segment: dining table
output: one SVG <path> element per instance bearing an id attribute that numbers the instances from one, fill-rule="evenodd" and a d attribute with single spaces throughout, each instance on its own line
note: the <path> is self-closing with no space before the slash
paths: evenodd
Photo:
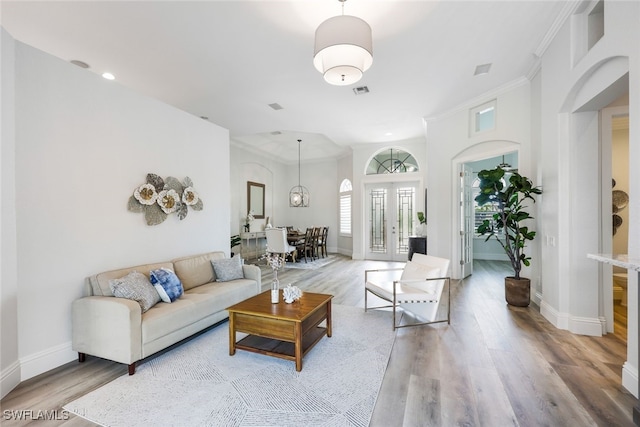
<path id="1" fill-rule="evenodd" d="M 305 233 L 295 232 L 290 232 L 288 233 L 287 234 L 287 240 L 290 245 L 295 246 L 296 246 L 301 243 L 304 242 L 305 237 Z"/>

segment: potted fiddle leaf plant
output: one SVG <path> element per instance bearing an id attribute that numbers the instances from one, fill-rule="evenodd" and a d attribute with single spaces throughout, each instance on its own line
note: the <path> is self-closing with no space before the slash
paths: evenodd
<path id="1" fill-rule="evenodd" d="M 505 297 L 508 304 L 523 307 L 529 306 L 530 300 L 530 279 L 519 276 L 523 265 L 530 266 L 531 258 L 525 254 L 526 242 L 534 240 L 536 232 L 529 229 L 525 222 L 534 218 L 527 212 L 528 206 L 527 201 L 535 202 L 534 196 L 542 193 L 541 188 L 534 186 L 530 179 L 517 173 L 512 173 L 506 184 L 505 179 L 505 171 L 499 167 L 489 170 L 482 170 L 478 174 L 480 194 L 474 199 L 479 206 L 492 205 L 494 213 L 491 219 L 485 219 L 477 228 L 478 235 L 486 236 L 485 242 L 493 237 L 504 250 L 509 259 L 515 275 L 505 278 Z"/>
<path id="2" fill-rule="evenodd" d="M 233 251 L 233 248 L 241 243 L 241 239 L 240 235 L 232 235 L 234 236 L 230 236 L 230 246 L 231 251 L 230 253 L 232 258 L 235 254 Z"/>

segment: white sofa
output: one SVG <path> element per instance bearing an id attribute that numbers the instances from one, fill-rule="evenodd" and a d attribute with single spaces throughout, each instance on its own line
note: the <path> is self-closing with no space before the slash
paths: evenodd
<path id="1" fill-rule="evenodd" d="M 78 353 L 81 363 L 88 354 L 128 365 L 129 375 L 135 374 L 135 363 L 228 317 L 227 307 L 258 294 L 261 290 L 261 273 L 259 267 L 251 265 L 242 265 L 244 278 L 223 282 L 217 281 L 211 260 L 225 258 L 224 252 L 211 252 L 158 263 L 136 266 L 99 273 L 86 279 L 85 296 L 72 302 L 72 349 Z M 159 302 L 142 314 L 141 304 L 134 300 L 114 297 L 109 281 L 123 277 L 135 270 L 149 277 L 150 270 L 168 268 L 174 271 L 182 283 L 184 294 L 172 303 Z"/>

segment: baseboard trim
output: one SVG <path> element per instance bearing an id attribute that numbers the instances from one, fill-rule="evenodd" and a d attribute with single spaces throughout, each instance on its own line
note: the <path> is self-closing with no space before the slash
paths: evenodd
<path id="1" fill-rule="evenodd" d="M 625 361 L 622 368 L 622 384 L 634 397 L 639 398 L 639 387 L 638 372 L 637 368 L 633 366 L 627 361 Z"/>
<path id="2" fill-rule="evenodd" d="M 540 311 L 543 316 L 558 329 L 568 330 L 569 323 L 568 316 L 560 314 L 554 307 L 547 303 L 541 298 L 540 305 Z"/>
<path id="3" fill-rule="evenodd" d="M 20 365 L 18 361 L 14 361 L 13 363 L 3 370 L 0 376 L 0 399 L 4 398 L 7 394 L 15 388 L 21 381 L 20 377 L 21 375 L 20 369 Z"/>
<path id="4" fill-rule="evenodd" d="M 71 341 L 33 354 L 20 359 L 21 377 L 21 382 L 72 361 L 77 358 L 77 353 L 73 352 L 71 348 Z"/>
<path id="5" fill-rule="evenodd" d="M 478 260 L 497 261 L 504 261 L 509 262 L 509 258 L 503 253 L 489 253 L 475 254 L 474 252 L 474 259 Z"/>
<path id="6" fill-rule="evenodd" d="M 603 332 L 605 326 L 600 318 L 593 318 L 573 316 L 567 313 L 561 313 L 543 300 L 540 303 L 540 312 L 549 322 L 559 329 L 567 330 L 576 334 L 592 336 L 602 336 Z"/>
<path id="7" fill-rule="evenodd" d="M 595 318 L 579 317 L 569 316 L 569 331 L 577 334 L 591 336 L 602 336 L 603 324 L 599 318 Z"/>

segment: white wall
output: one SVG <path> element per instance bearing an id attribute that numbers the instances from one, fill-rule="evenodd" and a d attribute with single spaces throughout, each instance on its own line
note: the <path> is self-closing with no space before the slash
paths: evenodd
<path id="1" fill-rule="evenodd" d="M 231 219 L 230 228 L 231 234 L 237 234 L 244 231 L 245 218 L 248 212 L 247 205 L 247 182 L 250 181 L 265 184 L 265 216 L 268 216 L 272 225 L 277 226 L 282 225 L 283 213 L 282 198 L 288 199 L 288 188 L 285 196 L 281 184 L 282 176 L 286 170 L 285 164 L 243 148 L 232 140 L 231 145 L 230 165 L 231 171 Z M 264 229 L 266 218 L 252 221 L 250 231 L 260 231 Z"/>
<path id="2" fill-rule="evenodd" d="M 301 208 L 289 207 L 288 196 L 289 190 L 298 183 L 298 164 L 289 166 L 286 175 L 286 183 L 284 187 L 286 194 L 282 199 L 284 203 L 284 225 L 291 225 L 302 230 L 314 226 L 328 226 L 327 248 L 328 252 L 337 252 L 338 221 L 339 215 L 339 196 L 338 163 L 336 159 L 311 162 L 302 162 L 300 183 L 307 188 L 310 194 L 309 208 Z"/>
<path id="3" fill-rule="evenodd" d="M 540 142 L 539 163 L 544 191 L 541 218 L 546 244 L 543 253 L 542 290 L 541 313 L 557 327 L 579 333 L 598 335 L 603 332 L 602 285 L 598 282 L 600 265 L 586 258 L 587 253 L 599 253 L 603 236 L 611 231 L 600 228 L 599 190 L 602 179 L 599 174 L 601 160 L 598 111 L 620 96 L 620 83 L 628 71 L 630 124 L 629 135 L 630 181 L 629 228 L 629 255 L 640 256 L 640 191 L 640 174 L 638 164 L 640 157 L 640 123 L 637 119 L 640 110 L 640 2 L 605 2 L 605 34 L 590 51 L 572 61 L 572 57 L 584 41 L 584 18 L 591 4 L 582 3 L 576 13 L 559 31 L 542 56 L 539 91 L 534 98 L 539 99 Z M 629 275 L 629 318 L 628 360 L 623 369 L 623 385 L 637 396 L 638 389 L 637 292 L 637 276 Z"/>
<path id="4" fill-rule="evenodd" d="M 15 92 L 14 53 L 15 43 L 13 39 L 4 29 L 0 27 L 0 106 L 1 134 L 0 157 L 0 309 L 0 399 L 4 396 L 20 382 L 20 371 L 18 361 L 18 337 L 17 333 L 18 313 L 17 296 L 18 292 L 17 265 L 16 205 L 15 190 L 15 136 L 14 113 Z"/>
<path id="5" fill-rule="evenodd" d="M 452 260 L 452 265 L 459 265 L 460 242 L 458 222 L 459 212 L 458 168 L 460 164 L 517 151 L 519 172 L 523 175 L 529 177 L 535 163 L 531 157 L 530 124 L 530 88 L 528 80 L 520 80 L 441 116 L 430 119 L 427 124 L 427 158 L 429 163 L 426 182 L 429 193 L 429 220 L 428 224 L 429 252 Z M 497 99 L 496 128 L 477 134 L 469 135 L 469 109 L 490 101 Z M 537 287 L 540 260 L 532 256 L 532 269 L 523 268 L 522 275 L 530 278 L 533 288 Z M 528 245 L 528 253 L 536 253 L 538 242 L 534 241 Z M 453 277 L 459 278 L 462 272 L 457 268 L 452 268 Z M 532 226 L 535 231 L 536 227 L 535 221 Z"/>
<path id="6" fill-rule="evenodd" d="M 229 149 L 228 131 L 201 119 L 149 98 L 137 94 L 119 85 L 16 41 L 15 58 L 15 167 L 17 234 L 17 266 L 18 354 L 22 381 L 76 358 L 71 350 L 71 302 L 81 295 L 84 277 L 97 272 L 213 250 L 229 251 L 230 190 Z M 136 187 L 143 183 L 148 172 L 180 179 L 190 177 L 205 206 L 202 211 L 190 211 L 182 222 L 173 214 L 159 226 L 146 226 L 143 214 L 128 212 L 126 203 Z"/>
<path id="7" fill-rule="evenodd" d="M 289 190 L 298 183 L 298 164 L 286 164 L 242 147 L 237 143 L 231 143 L 231 173 L 232 177 L 231 218 L 230 229 L 232 234 L 237 234 L 242 231 L 247 210 L 246 182 L 251 181 L 265 183 L 265 212 L 273 226 L 292 226 L 304 231 L 307 227 L 318 226 L 328 226 L 327 251 L 338 252 L 338 199 L 339 198 L 338 160 L 301 161 L 300 183 L 307 188 L 310 194 L 310 206 L 306 208 L 289 208 Z M 265 219 L 255 219 L 251 225 L 251 231 L 262 231 L 265 225 Z"/>

